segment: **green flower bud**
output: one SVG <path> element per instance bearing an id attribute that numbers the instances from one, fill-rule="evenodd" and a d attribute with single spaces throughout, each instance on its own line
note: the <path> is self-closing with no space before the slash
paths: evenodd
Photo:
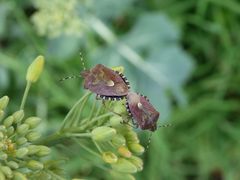
<path id="1" fill-rule="evenodd" d="M 0 160 L 4 160 L 3 161 L 7 160 L 8 156 L 6 153 L 2 152 L 0 152 Z"/>
<path id="2" fill-rule="evenodd" d="M 102 159 L 107 163 L 111 163 L 109 164 L 116 163 L 118 159 L 118 158 L 114 153 L 110 152 L 105 152 L 103 153 L 102 154 Z"/>
<path id="3" fill-rule="evenodd" d="M 27 141 L 28 140 L 24 137 L 21 137 L 17 139 L 16 142 L 18 145 L 22 145 L 26 143 Z"/>
<path id="4" fill-rule="evenodd" d="M 123 121 L 121 117 L 119 116 L 112 116 L 109 121 L 111 126 L 116 127 L 120 125 L 121 125 L 122 120 Z"/>
<path id="5" fill-rule="evenodd" d="M 125 159 L 121 158 L 119 158 L 117 162 L 114 164 L 112 164 L 112 168 L 117 171 L 119 172 L 126 173 L 136 173 L 137 171 L 137 170 L 136 166 L 129 161 Z"/>
<path id="6" fill-rule="evenodd" d="M 2 150 L 5 145 L 3 142 L 0 142 L 0 149 Z"/>
<path id="7" fill-rule="evenodd" d="M 0 125 L 0 131 L 3 133 L 7 132 L 6 131 L 6 127 L 4 125 Z"/>
<path id="8" fill-rule="evenodd" d="M 128 144 L 129 149 L 134 153 L 138 154 L 142 154 L 145 150 L 145 148 L 139 144 L 137 143 L 131 143 L 133 144 Z"/>
<path id="9" fill-rule="evenodd" d="M 40 134 L 37 132 L 33 132 L 35 131 L 28 133 L 26 136 L 27 139 L 31 142 L 36 140 L 40 138 L 41 134 Z"/>
<path id="10" fill-rule="evenodd" d="M 21 125 L 17 127 L 17 133 L 21 135 L 23 135 L 27 133 L 29 129 L 29 125 L 24 123 L 25 124 L 21 124 Z"/>
<path id="11" fill-rule="evenodd" d="M 1 170 L 6 177 L 8 178 L 12 178 L 13 176 L 12 170 L 7 166 L 1 166 L 1 168 L 0 166 Z"/>
<path id="12" fill-rule="evenodd" d="M 28 148 L 28 155 L 31 155 L 35 154 L 40 151 L 41 147 L 36 145 L 30 145 L 26 148 Z"/>
<path id="13" fill-rule="evenodd" d="M 126 146 L 120 146 L 118 149 L 118 153 L 122 156 L 126 158 L 130 158 L 132 155 L 132 154 L 128 149 Z"/>
<path id="14" fill-rule="evenodd" d="M 1 170 L 0 172 L 0 180 L 5 180 L 6 179 L 5 176 Z"/>
<path id="15" fill-rule="evenodd" d="M 31 127 L 29 128 L 33 128 L 37 127 L 41 120 L 39 117 L 30 117 L 26 119 L 24 123 L 29 125 Z"/>
<path id="16" fill-rule="evenodd" d="M 7 128 L 7 135 L 10 136 L 14 133 L 14 128 L 15 127 L 11 126 Z"/>
<path id="17" fill-rule="evenodd" d="M 22 118 L 23 120 L 24 115 L 24 111 L 22 110 L 18 110 L 20 111 L 16 111 L 12 116 L 14 117 L 14 122 L 17 123 L 21 122 Z"/>
<path id="18" fill-rule="evenodd" d="M 122 66 L 117 66 L 110 68 L 115 71 L 117 71 L 121 73 L 125 72 L 124 71 L 124 67 Z"/>
<path id="19" fill-rule="evenodd" d="M 16 172 L 15 170 L 14 175 L 14 180 L 27 180 L 26 176 L 23 174 L 19 172 Z"/>
<path id="20" fill-rule="evenodd" d="M 118 180 L 135 180 L 134 176 L 133 176 L 130 174 L 125 173 L 121 173 L 114 171 L 110 171 L 111 179 Z"/>
<path id="21" fill-rule="evenodd" d="M 0 139 L 1 141 L 4 137 L 4 135 L 1 131 L 0 133 Z"/>
<path id="22" fill-rule="evenodd" d="M 36 82 L 40 76 L 42 72 L 44 65 L 44 57 L 42 56 L 38 56 L 32 63 L 28 68 L 26 78 L 26 80 L 32 83 Z"/>
<path id="23" fill-rule="evenodd" d="M 28 148 L 24 147 L 19 149 L 16 151 L 16 157 L 21 158 L 23 158 L 26 154 L 27 156 L 28 150 Z"/>
<path id="24" fill-rule="evenodd" d="M 10 161 L 6 163 L 8 167 L 12 168 L 13 169 L 18 169 L 19 167 L 18 163 L 17 163 L 14 161 Z"/>
<path id="25" fill-rule="evenodd" d="M 123 135 L 119 134 L 118 134 L 114 136 L 111 141 L 114 146 L 118 148 L 118 147 L 126 145 L 126 140 Z"/>
<path id="26" fill-rule="evenodd" d="M 32 170 L 40 170 L 44 168 L 44 166 L 41 162 L 33 160 L 31 160 L 27 163 L 27 167 Z"/>
<path id="27" fill-rule="evenodd" d="M 37 153 L 38 156 L 44 156 L 48 155 L 51 151 L 51 149 L 46 146 L 37 146 L 39 147 L 39 151 Z"/>
<path id="28" fill-rule="evenodd" d="M 136 156 L 133 156 L 129 158 L 129 161 L 135 165 L 138 171 L 142 171 L 143 167 L 143 163 L 142 159 Z"/>
<path id="29" fill-rule="evenodd" d="M 14 121 L 14 117 L 12 116 L 10 116 L 6 118 L 3 123 L 6 128 L 12 125 L 13 121 Z"/>
<path id="30" fill-rule="evenodd" d="M 136 132 L 132 131 L 130 131 L 125 134 L 125 136 L 128 144 L 129 143 L 139 143 L 139 140 Z"/>
<path id="31" fill-rule="evenodd" d="M 100 126 L 102 127 L 98 127 L 92 130 L 94 131 L 91 132 L 92 136 L 92 139 L 96 141 L 108 141 L 112 139 L 115 134 L 116 136 L 116 130 L 112 128 L 105 126 Z"/>
<path id="32" fill-rule="evenodd" d="M 0 121 L 4 116 L 4 111 L 0 109 Z"/>
<path id="33" fill-rule="evenodd" d="M 9 97 L 7 96 L 2 96 L 4 97 L 0 98 L 0 110 L 4 110 L 8 104 L 9 100 Z"/>

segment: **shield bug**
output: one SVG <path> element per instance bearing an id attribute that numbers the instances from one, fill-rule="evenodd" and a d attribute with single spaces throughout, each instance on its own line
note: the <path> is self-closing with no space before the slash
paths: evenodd
<path id="1" fill-rule="evenodd" d="M 127 101 L 126 106 L 130 116 L 137 122 L 132 121 L 136 126 L 142 128 L 140 129 L 154 131 L 157 129 L 157 121 L 159 117 L 160 114 L 153 106 L 149 101 L 146 96 L 141 95 L 137 93 L 131 92 L 130 91 L 127 95 Z"/>
<path id="2" fill-rule="evenodd" d="M 97 64 L 95 67 L 89 70 L 84 70 L 81 74 L 81 75 L 84 79 L 84 88 L 89 90 L 97 94 L 97 97 L 102 99 L 105 100 L 119 100 L 127 96 L 130 86 L 129 88 L 129 83 L 125 76 L 121 73 L 117 71 L 115 71 L 101 64 Z"/>

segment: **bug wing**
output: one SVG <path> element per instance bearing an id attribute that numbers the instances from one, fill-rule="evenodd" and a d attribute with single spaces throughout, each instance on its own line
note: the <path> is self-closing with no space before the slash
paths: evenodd
<path id="1" fill-rule="evenodd" d="M 83 75 L 85 75 L 84 87 L 97 94 L 107 96 L 126 96 L 128 92 L 128 86 L 120 75 L 116 72 L 104 66 L 105 65 L 98 64 L 92 69 L 88 72 L 84 72 Z M 111 81 L 113 82 L 113 85 L 111 85 L 107 84 Z"/>

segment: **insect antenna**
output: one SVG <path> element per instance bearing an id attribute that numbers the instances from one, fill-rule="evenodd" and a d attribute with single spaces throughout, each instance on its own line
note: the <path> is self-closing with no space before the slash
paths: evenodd
<path id="1" fill-rule="evenodd" d="M 81 52 L 79 53 L 80 57 L 80 60 L 82 64 L 84 72 L 86 70 L 85 63 L 83 59 L 83 56 Z"/>
<path id="2" fill-rule="evenodd" d="M 147 143 L 146 148 L 146 152 L 148 150 L 150 145 L 153 133 L 151 132 L 150 132 Z"/>
<path id="3" fill-rule="evenodd" d="M 164 125 L 159 125 L 158 128 L 165 127 L 169 127 L 173 125 L 171 124 L 166 124 Z"/>

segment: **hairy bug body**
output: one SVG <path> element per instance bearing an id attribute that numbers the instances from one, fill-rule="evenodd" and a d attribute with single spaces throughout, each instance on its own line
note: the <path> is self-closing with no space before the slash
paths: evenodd
<path id="1" fill-rule="evenodd" d="M 97 97 L 106 100 L 119 100 L 123 98 L 128 95 L 129 89 L 129 83 L 124 75 L 118 72 L 106 67 L 105 66 L 101 64 L 97 64 L 95 67 L 89 70 L 86 70 L 81 73 L 81 75 L 84 79 L 84 88 L 89 90 L 97 94 Z"/>
<path id="2" fill-rule="evenodd" d="M 157 121 L 159 117 L 160 114 L 159 113 L 153 106 L 146 97 L 139 94 L 133 92 L 129 92 L 127 95 L 127 102 L 126 106 L 130 116 L 137 122 L 134 123 L 142 129 L 145 130 L 155 131 L 157 128 Z"/>

